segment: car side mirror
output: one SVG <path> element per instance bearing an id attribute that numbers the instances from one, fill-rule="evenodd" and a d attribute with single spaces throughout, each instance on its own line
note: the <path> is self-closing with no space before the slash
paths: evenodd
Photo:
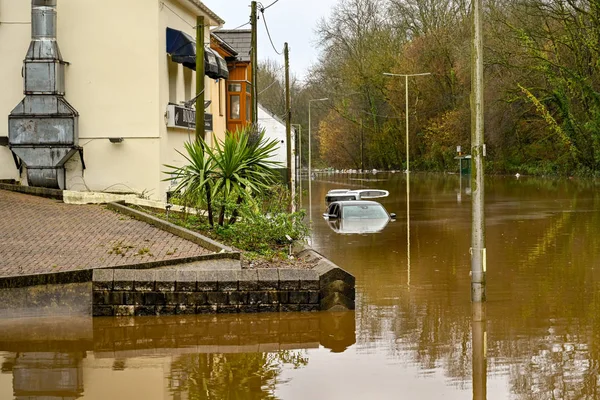
<path id="1" fill-rule="evenodd" d="M 395 220 L 396 218 L 396 213 L 390 213 L 390 218 Z"/>

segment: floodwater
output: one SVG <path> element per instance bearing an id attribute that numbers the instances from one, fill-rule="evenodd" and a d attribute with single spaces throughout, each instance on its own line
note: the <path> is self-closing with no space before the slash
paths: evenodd
<path id="1" fill-rule="evenodd" d="M 344 313 L 268 314 L 113 319 L 78 316 L 0 319 L 0 399 L 402 399 L 589 399 L 600 398 L 600 192 L 597 184 L 575 180 L 558 180 L 524 177 L 486 177 L 487 304 L 480 308 L 470 304 L 470 236 L 471 200 L 468 180 L 457 175 L 411 174 L 408 216 L 405 174 L 319 175 L 311 182 L 312 202 L 305 195 L 302 202 L 313 222 L 312 247 L 356 276 L 356 311 Z M 325 193 L 332 188 L 370 188 L 388 189 L 391 195 L 380 202 L 398 217 L 376 233 L 346 235 L 323 219 Z"/>

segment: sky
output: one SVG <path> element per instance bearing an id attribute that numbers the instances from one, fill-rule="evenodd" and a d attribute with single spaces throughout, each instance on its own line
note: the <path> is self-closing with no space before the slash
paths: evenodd
<path id="1" fill-rule="evenodd" d="M 315 63 L 319 55 L 315 31 L 318 21 L 329 16 L 334 6 L 339 0 L 280 0 L 264 11 L 265 17 L 275 48 L 282 53 L 284 42 L 288 42 L 290 54 L 290 67 L 292 74 L 303 80 L 310 65 Z M 225 21 L 224 29 L 233 29 L 249 21 L 251 0 L 203 0 L 203 3 Z M 259 61 L 269 58 L 275 60 L 283 66 L 284 60 L 283 55 L 277 55 L 271 46 L 260 11 L 261 18 L 258 22 L 258 55 Z M 263 7 L 267 7 L 276 0 L 262 0 Z M 249 29 L 251 25 L 246 25 L 243 29 Z"/>

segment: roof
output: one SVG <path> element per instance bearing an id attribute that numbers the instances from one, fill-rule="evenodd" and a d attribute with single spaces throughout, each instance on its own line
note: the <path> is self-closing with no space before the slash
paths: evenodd
<path id="1" fill-rule="evenodd" d="M 217 36 L 213 33 L 211 33 L 211 39 L 214 40 L 223 51 L 228 53 L 227 56 L 236 56 L 238 55 L 237 51 L 226 42 L 222 39 Z"/>
<path id="2" fill-rule="evenodd" d="M 224 25 L 225 21 L 222 19 L 199 0 L 186 0 L 190 3 L 194 5 L 216 22 L 220 25 Z"/>
<path id="3" fill-rule="evenodd" d="M 251 39 L 252 37 L 251 30 L 226 30 L 221 29 L 211 32 L 231 46 L 238 54 L 237 58 L 239 61 L 250 62 L 251 60 L 250 54 L 251 50 Z M 189 0 L 194 1 L 196 0 Z"/>
<path id="4" fill-rule="evenodd" d="M 286 125 L 286 121 L 285 123 L 282 119 L 271 112 L 261 104 L 259 103 L 256 105 L 262 110 L 270 117 L 277 121 L 278 122 L 283 125 Z"/>

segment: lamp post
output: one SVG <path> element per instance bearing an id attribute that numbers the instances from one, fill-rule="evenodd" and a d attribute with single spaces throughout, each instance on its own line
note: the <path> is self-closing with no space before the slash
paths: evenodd
<path id="1" fill-rule="evenodd" d="M 309 222 L 312 223 L 312 204 L 311 177 L 312 173 L 311 166 L 311 103 L 317 101 L 326 101 L 330 98 L 322 98 L 318 99 L 309 99 L 309 114 L 308 129 L 309 127 L 308 134 L 308 169 L 309 191 Z"/>
<path id="2" fill-rule="evenodd" d="M 403 74 L 383 73 L 383 75 L 397 77 L 395 76 L 405 77 L 405 107 L 406 145 L 406 185 L 407 223 L 407 286 L 410 287 L 410 186 L 409 149 L 409 108 L 408 104 L 409 98 L 408 93 L 408 78 L 412 76 L 422 76 L 429 75 L 432 73 Z"/>

